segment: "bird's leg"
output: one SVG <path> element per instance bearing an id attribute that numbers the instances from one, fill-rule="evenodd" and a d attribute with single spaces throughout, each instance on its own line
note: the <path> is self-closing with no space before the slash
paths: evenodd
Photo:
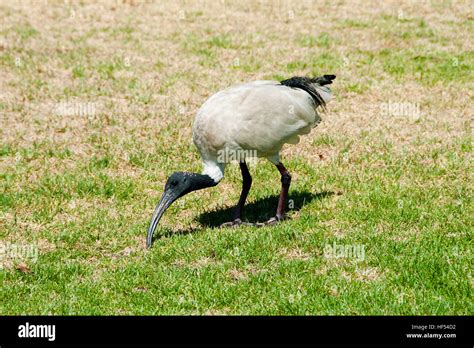
<path id="1" fill-rule="evenodd" d="M 221 227 L 237 226 L 243 223 L 241 219 L 242 217 L 242 213 L 245 202 L 252 184 L 252 179 L 247 166 L 245 162 L 240 162 L 240 167 L 242 175 L 243 181 L 241 194 L 237 205 L 234 211 L 233 221 L 222 224 Z"/>
<path id="2" fill-rule="evenodd" d="M 241 220 L 243 208 L 245 204 L 245 202 L 252 184 L 252 179 L 247 166 L 245 162 L 241 162 L 240 165 L 243 181 L 241 194 L 239 200 L 239 201 L 234 212 L 234 221 L 237 220 Z"/>
<path id="3" fill-rule="evenodd" d="M 285 207 L 289 189 L 291 181 L 291 175 L 281 162 L 276 165 L 276 166 L 279 171 L 281 175 L 281 180 L 282 186 L 277 207 L 276 216 L 268 220 L 265 224 L 267 225 L 271 225 L 276 223 L 284 218 Z"/>

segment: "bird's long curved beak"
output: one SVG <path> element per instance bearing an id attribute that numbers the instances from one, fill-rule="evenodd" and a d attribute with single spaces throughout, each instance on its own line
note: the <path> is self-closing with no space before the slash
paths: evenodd
<path id="1" fill-rule="evenodd" d="M 147 234 L 147 247 L 150 248 L 153 242 L 153 234 L 163 214 L 166 210 L 177 198 L 169 192 L 165 191 L 162 196 L 159 202 L 154 211 Z"/>

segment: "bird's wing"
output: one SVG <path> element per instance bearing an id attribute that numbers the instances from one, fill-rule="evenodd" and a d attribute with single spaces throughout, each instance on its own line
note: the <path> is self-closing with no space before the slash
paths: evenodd
<path id="1" fill-rule="evenodd" d="M 330 99 L 330 89 L 326 86 L 331 84 L 336 77 L 335 75 L 324 75 L 319 77 L 314 78 L 302 77 L 296 76 L 286 80 L 281 81 L 281 84 L 293 88 L 298 88 L 303 90 L 311 96 L 316 107 L 320 106 L 325 109 L 326 104 Z"/>

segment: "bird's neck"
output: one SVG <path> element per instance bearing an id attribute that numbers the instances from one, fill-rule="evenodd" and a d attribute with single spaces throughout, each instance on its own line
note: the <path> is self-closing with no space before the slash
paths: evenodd
<path id="1" fill-rule="evenodd" d="M 191 191 L 194 191 L 210 187 L 216 186 L 218 183 L 208 175 L 204 174 L 192 173 L 186 173 L 189 175 L 190 183 L 190 187 Z"/>
<path id="2" fill-rule="evenodd" d="M 204 160 L 203 163 L 204 167 L 203 172 L 202 174 L 211 177 L 215 183 L 217 183 L 221 181 L 224 175 L 225 163 L 221 163 L 215 160 Z"/>

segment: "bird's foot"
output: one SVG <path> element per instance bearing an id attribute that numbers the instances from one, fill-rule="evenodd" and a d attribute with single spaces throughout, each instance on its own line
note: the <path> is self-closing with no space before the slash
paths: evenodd
<path id="1" fill-rule="evenodd" d="M 256 226 L 260 227 L 276 225 L 277 224 L 284 219 L 285 219 L 285 216 L 275 216 L 264 222 L 262 222 L 256 223 Z"/>
<path id="2" fill-rule="evenodd" d="M 258 227 L 271 226 L 278 224 L 282 220 L 286 219 L 286 215 L 282 216 L 275 216 L 264 222 L 258 222 L 254 223 L 246 222 L 243 221 L 239 218 L 237 218 L 232 221 L 227 222 L 220 225 L 219 227 L 222 228 L 236 228 L 242 225 L 249 226 L 254 226 Z"/>
<path id="3" fill-rule="evenodd" d="M 220 228 L 225 228 L 229 227 L 234 228 L 238 227 L 241 225 L 243 225 L 252 226 L 253 224 L 247 222 L 243 222 L 240 218 L 237 218 L 232 221 L 224 223 L 220 225 Z"/>

